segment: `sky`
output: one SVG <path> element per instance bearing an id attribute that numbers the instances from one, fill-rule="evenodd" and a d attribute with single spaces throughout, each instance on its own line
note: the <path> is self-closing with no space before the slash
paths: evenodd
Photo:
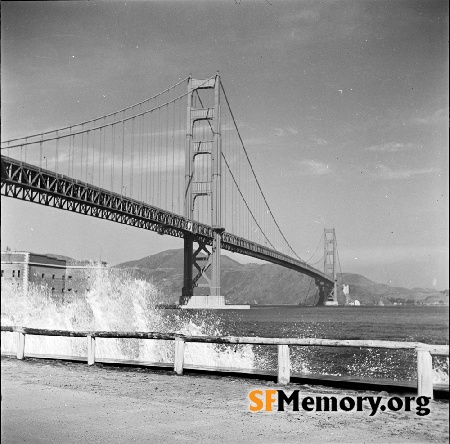
<path id="1" fill-rule="evenodd" d="M 318 248 L 324 228 L 336 228 L 340 273 L 359 273 L 376 282 L 405 287 L 449 288 L 448 188 L 449 116 L 448 65 L 448 1 L 381 0 L 299 1 L 270 0 L 170 1 L 2 2 L 1 38 L 2 140 L 53 129 L 112 112 L 145 99 L 192 74 L 194 78 L 206 78 L 219 71 L 246 148 L 270 207 L 287 239 L 301 258 L 308 259 Z M 56 253 L 80 259 L 102 259 L 112 265 L 183 246 L 179 239 L 34 204 L 2 197 L 1 247 L 40 253 Z M 234 257 L 243 263 L 250 258 Z"/>

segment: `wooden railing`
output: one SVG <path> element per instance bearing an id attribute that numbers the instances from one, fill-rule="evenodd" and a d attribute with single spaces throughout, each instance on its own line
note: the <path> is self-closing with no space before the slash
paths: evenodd
<path id="1" fill-rule="evenodd" d="M 95 338 L 122 338 L 168 340 L 173 340 L 175 345 L 174 372 L 179 375 L 183 374 L 185 342 L 229 344 L 278 345 L 278 383 L 284 385 L 290 382 L 290 346 L 314 346 L 392 349 L 408 349 L 416 350 L 417 356 L 417 390 L 419 396 L 433 397 L 433 383 L 432 356 L 449 356 L 449 345 L 431 345 L 418 342 L 405 342 L 358 340 L 342 340 L 311 338 L 271 338 L 220 336 L 189 336 L 173 333 L 143 332 L 78 331 L 50 330 L 32 328 L 8 326 L 1 326 L 1 332 L 17 332 L 17 359 L 25 359 L 25 335 L 80 337 L 86 337 L 88 350 L 87 363 L 92 366 L 95 362 Z"/>

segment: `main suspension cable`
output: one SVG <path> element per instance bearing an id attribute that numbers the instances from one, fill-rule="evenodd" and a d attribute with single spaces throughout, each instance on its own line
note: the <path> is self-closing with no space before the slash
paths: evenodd
<path id="1" fill-rule="evenodd" d="M 322 231 L 322 234 L 315 251 L 311 257 L 307 260 L 304 262 L 308 263 L 309 263 L 309 262 L 314 256 L 318 250 L 318 249 L 323 238 L 324 233 Z"/>
<path id="2" fill-rule="evenodd" d="M 300 261 L 305 262 L 294 250 L 290 244 L 287 240 L 280 228 L 274 216 L 270 207 L 262 190 L 259 182 L 256 176 L 255 172 L 251 163 L 246 149 L 238 128 L 225 91 L 221 81 L 221 87 L 226 101 L 235 127 L 243 149 L 250 167 L 259 189 L 266 205 L 279 232 L 290 249 L 294 254 Z"/>

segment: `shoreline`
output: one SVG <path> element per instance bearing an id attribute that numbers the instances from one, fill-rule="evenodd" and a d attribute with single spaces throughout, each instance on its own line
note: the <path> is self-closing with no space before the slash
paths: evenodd
<path id="1" fill-rule="evenodd" d="M 257 388 L 264 390 L 271 389 L 300 390 L 301 396 L 361 396 L 369 394 L 387 397 L 389 393 L 331 389 L 326 387 L 295 384 L 281 387 L 272 382 L 237 378 L 230 376 L 193 375 L 175 376 L 172 371 L 154 371 L 148 369 L 97 365 L 89 368 L 83 363 L 63 362 L 30 358 L 24 361 L 2 356 L 2 439 L 11 443 L 29 441 L 32 436 L 35 441 L 69 443 L 82 441 L 119 443 L 142 441 L 167 443 L 179 440 L 197 442 L 297 442 L 321 443 L 326 442 L 405 443 L 448 442 L 448 421 L 449 403 L 444 401 L 431 401 L 431 414 L 420 418 L 412 412 L 381 412 L 371 417 L 367 410 L 360 412 L 263 412 L 253 413 L 249 411 L 248 393 Z"/>

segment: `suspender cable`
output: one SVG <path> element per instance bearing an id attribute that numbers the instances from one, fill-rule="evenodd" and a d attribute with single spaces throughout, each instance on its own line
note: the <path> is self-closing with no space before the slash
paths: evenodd
<path id="1" fill-rule="evenodd" d="M 156 155 L 155 134 L 155 129 L 156 121 L 155 123 L 153 118 L 151 121 L 152 130 L 151 135 L 152 133 L 152 201 L 155 206 L 156 198 L 155 190 L 156 188 L 156 174 L 155 170 L 156 162 Z"/>
<path id="2" fill-rule="evenodd" d="M 167 203 L 168 195 L 168 159 L 169 155 L 168 140 L 168 130 L 169 110 L 169 106 L 171 105 L 167 105 L 166 109 L 165 107 L 166 113 L 165 134 L 165 144 L 166 146 L 164 152 L 165 150 L 165 193 L 164 191 L 165 197 L 165 205 L 164 209 L 168 210 L 168 201 Z"/>
<path id="3" fill-rule="evenodd" d="M 56 136 L 55 153 L 55 172 L 58 173 L 58 156 L 59 144 L 58 131 L 56 131 Z"/>
<path id="4" fill-rule="evenodd" d="M 139 201 L 143 201 L 142 190 L 142 185 L 143 173 L 144 173 L 142 165 L 142 114 L 138 119 L 139 124 L 137 126 L 139 127 L 137 136 L 138 138 L 139 163 L 138 170 L 138 183 L 139 187 L 138 190 L 138 199 Z"/>
<path id="5" fill-rule="evenodd" d="M 96 133 L 94 129 L 92 132 L 92 163 L 91 165 L 92 169 L 89 173 L 91 180 L 91 184 L 94 184 L 95 162 L 95 137 Z"/>
<path id="6" fill-rule="evenodd" d="M 114 192 L 114 160 L 116 153 L 116 127 L 115 125 L 111 127 L 111 132 L 112 144 L 111 142 L 112 148 L 112 153 L 111 158 L 112 156 L 111 167 L 111 191 Z"/>
<path id="7" fill-rule="evenodd" d="M 161 161 L 162 159 L 162 124 L 161 109 L 158 110 L 159 122 L 159 133 L 158 154 L 158 206 L 161 207 L 162 197 L 161 189 L 162 183 Z"/>
<path id="8" fill-rule="evenodd" d="M 145 161 L 145 202 L 148 203 L 148 181 L 149 167 L 148 136 L 148 119 L 146 115 L 144 118 L 144 127 L 143 132 L 144 130 L 145 149 L 143 146 Z"/>
<path id="9" fill-rule="evenodd" d="M 42 143 L 43 143 L 41 139 L 39 146 L 40 146 L 39 150 L 40 154 L 40 160 L 39 163 L 40 161 L 39 165 L 41 169 L 42 167 L 42 149 L 43 151 Z"/>
<path id="10" fill-rule="evenodd" d="M 142 114 L 151 113 L 158 110 L 163 107 L 175 101 L 184 97 L 190 93 L 189 91 L 173 99 L 168 102 L 143 112 Z M 31 141 L 33 142 L 21 143 L 11 146 L 5 147 L 1 147 L 1 150 L 6 149 L 14 148 L 22 146 L 29 145 L 36 143 L 36 141 Z M 83 124 L 79 124 L 77 125 L 73 125 L 69 127 L 61 128 L 58 130 L 61 131 L 71 128 L 75 128 L 76 126 L 85 125 Z M 140 115 L 136 115 L 125 118 L 124 116 L 123 120 L 130 120 Z M 111 122 L 106 124 L 105 126 L 110 126 L 121 122 L 117 121 L 115 122 Z M 49 137 L 42 141 L 48 141 L 55 140 L 55 137 Z M 59 136 L 60 140 L 61 139 L 69 136 L 69 134 Z M 31 136 L 27 136 L 27 138 L 35 137 L 42 134 L 41 133 L 36 135 Z M 55 130 L 44 133 L 47 134 L 55 133 Z M 88 131 L 86 130 L 82 130 L 75 133 L 75 134 L 79 134 L 83 131 Z M 212 77 L 210 79 L 206 79 L 204 83 L 207 83 Z M 9 143 L 12 141 L 5 141 L 1 143 Z M 95 120 L 91 120 L 86 123 L 92 122 Z M 23 138 L 13 140 L 21 140 L 25 138 Z M 127 110 L 131 108 L 131 107 L 125 109 Z M 99 127 L 95 128 L 99 130 Z M 92 128 L 88 129 L 92 131 Z M 109 114 L 108 116 L 113 115 Z M 122 112 L 118 111 L 116 112 Z"/>
<path id="11" fill-rule="evenodd" d="M 99 133 L 99 156 L 98 175 L 98 186 L 101 187 L 102 185 L 101 179 L 101 175 L 102 165 L 104 162 L 102 162 L 102 151 L 103 135 L 103 131 L 102 133 L 103 128 L 100 128 Z"/>
<path id="12" fill-rule="evenodd" d="M 86 146 L 87 150 L 86 157 L 86 169 L 85 167 L 86 175 L 86 182 L 89 183 L 88 177 L 88 173 L 89 155 L 89 135 L 90 131 L 88 130 L 86 134 Z"/>
<path id="13" fill-rule="evenodd" d="M 105 171 L 107 160 L 105 162 L 105 157 L 108 158 L 108 156 L 107 147 L 112 145 L 107 143 L 107 128 L 105 128 L 103 134 L 103 145 L 104 149 L 103 153 L 103 158 L 102 177 L 102 183 L 106 188 L 106 182 Z"/>
<path id="14" fill-rule="evenodd" d="M 308 263 L 309 263 L 309 262 L 314 256 L 318 250 L 320 245 L 321 245 L 322 240 L 324 235 L 324 233 L 322 230 L 322 234 L 320 239 L 317 245 L 316 249 L 313 254 L 309 259 L 304 262 Z"/>
<path id="15" fill-rule="evenodd" d="M 221 88 L 224 94 L 225 99 L 229 110 L 240 141 L 245 154 L 249 164 L 252 172 L 262 196 L 268 208 L 274 222 L 277 227 L 279 232 L 286 243 L 290 249 L 298 259 L 304 262 L 297 254 L 293 249 L 285 237 L 280 228 L 268 204 L 265 196 L 262 190 L 253 168 L 238 128 L 233 114 L 222 82 L 221 83 Z"/>
<path id="16" fill-rule="evenodd" d="M 173 104 L 173 108 L 172 115 L 173 113 L 172 124 L 172 166 L 171 170 L 172 174 L 171 197 L 171 204 L 172 212 L 174 212 L 174 196 L 175 174 L 175 125 L 176 107 L 176 103 Z"/>
<path id="17" fill-rule="evenodd" d="M 75 150 L 76 142 L 75 135 L 74 135 L 69 139 L 71 140 L 72 152 L 72 158 L 71 169 L 68 175 L 74 178 L 74 168 L 76 152 Z"/>
<path id="18" fill-rule="evenodd" d="M 81 152 L 80 169 L 80 175 L 82 181 L 83 179 L 83 163 L 84 139 L 84 133 L 82 133 L 81 146 Z"/>
<path id="19" fill-rule="evenodd" d="M 124 156 L 125 144 L 124 140 L 125 134 L 125 130 L 124 125 L 125 127 L 125 121 L 122 121 L 122 156 L 121 175 L 121 185 L 120 194 L 123 195 L 123 191 L 124 185 L 123 186 L 124 180 Z"/>
<path id="20" fill-rule="evenodd" d="M 61 131 L 80 126 L 83 126 L 90 123 L 94 123 L 103 117 L 110 117 L 122 112 L 124 113 L 128 110 L 142 104 L 150 101 L 162 95 L 168 91 L 178 86 L 190 78 L 188 76 L 174 85 L 167 89 L 153 96 L 135 104 L 114 112 L 114 113 L 107 114 L 104 116 L 97 117 L 93 119 L 82 122 L 58 129 L 60 131 Z M 27 138 L 33 138 L 39 136 L 43 136 L 47 134 L 52 134 L 57 130 L 51 130 L 46 132 L 35 134 L 27 136 Z M 11 139 L 9 140 L 1 143 L 7 143 L 15 141 L 25 139 L 22 137 L 20 138 Z M 205 83 L 211 79 L 212 78 L 205 80 Z M 183 95 L 187 95 L 187 93 Z"/>
<path id="21" fill-rule="evenodd" d="M 71 165 L 72 147 L 72 142 L 71 137 L 69 137 L 68 144 L 68 159 L 67 172 L 67 176 L 70 176 Z"/>
<path id="22" fill-rule="evenodd" d="M 134 116 L 131 120 L 132 124 L 131 133 L 131 150 L 130 154 L 131 160 L 130 183 L 130 193 L 129 195 L 132 199 L 134 196 L 133 192 L 134 178 L 134 134 L 135 120 Z M 133 110 L 132 108 L 132 112 L 133 114 Z"/>
<path id="23" fill-rule="evenodd" d="M 91 182 L 94 186 L 94 180 L 95 174 L 94 176 L 95 170 L 95 151 L 96 153 L 95 146 L 96 131 L 95 124 L 96 123 L 94 120 L 94 128 L 92 132 L 92 165 Z"/>

